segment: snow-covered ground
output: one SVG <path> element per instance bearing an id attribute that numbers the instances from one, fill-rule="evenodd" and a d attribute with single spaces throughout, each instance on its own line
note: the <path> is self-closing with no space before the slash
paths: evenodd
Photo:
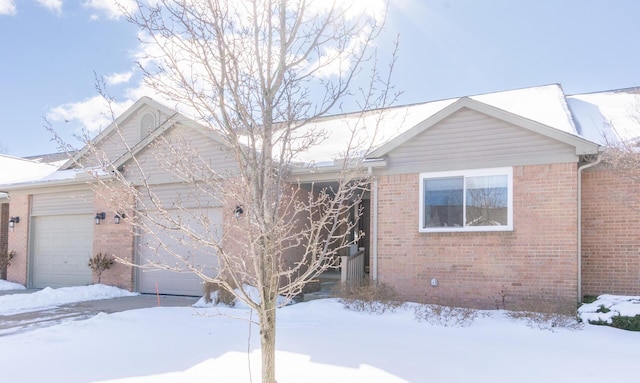
<path id="1" fill-rule="evenodd" d="M 23 285 L 7 281 L 0 279 L 0 291 L 20 290 L 24 290 L 25 288 Z"/>
<path id="2" fill-rule="evenodd" d="M 282 307 L 278 314 L 277 369 L 278 382 L 501 382 L 637 382 L 637 362 L 640 358 L 640 334 L 601 326 L 586 325 L 580 330 L 559 329 L 553 332 L 529 327 L 525 322 L 513 321 L 503 311 L 492 311 L 478 317 L 470 327 L 444 327 L 417 321 L 411 304 L 393 313 L 374 315 L 345 310 L 334 298 Z M 250 326 L 246 319 L 254 318 L 246 308 L 194 308 L 158 307 L 111 314 L 100 314 L 88 320 L 67 322 L 60 325 L 0 338 L 0 375 L 3 382 L 215 382 L 249 382 L 249 370 L 253 375 L 253 382 L 259 381 L 259 338 L 256 326 Z M 85 287 L 66 290 L 72 296 L 77 289 L 78 298 L 88 299 Z M 0 300 L 0 306 L 5 310 L 14 303 Z M 29 295 L 20 294 L 27 301 Z"/>
<path id="3" fill-rule="evenodd" d="M 39 291 L 29 294 L 17 294 L 0 296 L 0 316 L 28 312 L 56 306 L 84 301 L 98 300 L 126 296 L 133 296 L 137 294 L 111 286 L 98 284 L 94 285 L 79 287 L 69 287 L 54 289 L 48 287 Z M 22 287 L 24 289 L 23 285 L 17 285 Z M 7 283 L 5 280 L 1 282 Z"/>
<path id="4" fill-rule="evenodd" d="M 620 315 L 632 317 L 640 314 L 640 296 L 628 296 L 606 295 L 600 295 L 597 300 L 591 303 L 582 305 L 578 310 L 578 312 L 583 321 L 604 321 L 608 323 L 612 323 L 612 317 Z"/>

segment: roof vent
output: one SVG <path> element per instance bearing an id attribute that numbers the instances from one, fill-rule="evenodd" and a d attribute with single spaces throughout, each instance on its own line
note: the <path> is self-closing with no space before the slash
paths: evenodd
<path id="1" fill-rule="evenodd" d="M 156 126 L 156 119 L 153 113 L 149 112 L 145 114 L 141 117 L 140 124 L 140 137 L 141 139 L 147 136 L 150 132 L 154 130 Z"/>

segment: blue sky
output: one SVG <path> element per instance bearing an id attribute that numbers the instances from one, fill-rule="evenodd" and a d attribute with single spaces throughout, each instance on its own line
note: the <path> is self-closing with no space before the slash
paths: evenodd
<path id="1" fill-rule="evenodd" d="M 400 56 L 394 73 L 394 86 L 403 93 L 398 102 L 407 104 L 560 82 L 566 93 L 582 93 L 640 85 L 640 51 L 636 48 L 640 34 L 640 0 L 557 0 L 392 0 L 386 34 L 377 42 L 384 49 L 395 34 L 400 33 Z M 0 151 L 18 157 L 57 151 L 50 133 L 44 129 L 44 117 L 48 116 L 54 127 L 66 140 L 75 145 L 72 134 L 89 125 L 94 126 L 104 122 L 95 113 L 97 100 L 94 73 L 110 80 L 109 91 L 125 106 L 136 98 L 140 77 L 135 70 L 135 56 L 138 49 L 137 30 L 113 14 L 110 0 L 0 0 Z"/>

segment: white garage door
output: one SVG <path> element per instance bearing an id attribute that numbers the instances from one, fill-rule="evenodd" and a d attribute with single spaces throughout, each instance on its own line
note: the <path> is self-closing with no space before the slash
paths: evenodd
<path id="1" fill-rule="evenodd" d="M 198 246 L 197 242 L 191 241 L 185 233 L 163 229 L 153 226 L 153 233 L 141 233 L 138 242 L 138 256 L 140 265 L 152 263 L 168 265 L 183 272 L 142 268 L 139 272 L 138 285 L 139 291 L 143 293 L 155 293 L 166 294 L 199 296 L 203 295 L 203 284 L 201 279 L 194 273 L 187 270 L 186 262 L 197 267 L 209 276 L 216 276 L 217 258 L 214 248 L 203 246 Z M 178 218 L 189 228 L 203 235 L 218 238 L 222 220 L 222 211 L 220 207 L 200 210 L 171 211 L 171 216 Z M 208 218 L 208 225 L 202 225 L 201 217 L 204 213 Z M 177 258 L 172 253 L 178 254 L 184 261 Z"/>
<path id="2" fill-rule="evenodd" d="M 33 199 L 31 223 L 30 269 L 31 277 L 31 286 L 35 288 L 88 285 L 93 281 L 91 271 L 87 264 L 93 250 L 93 237 L 94 223 L 92 211 L 92 199 L 90 192 L 74 192 L 43 195 L 35 195 Z"/>

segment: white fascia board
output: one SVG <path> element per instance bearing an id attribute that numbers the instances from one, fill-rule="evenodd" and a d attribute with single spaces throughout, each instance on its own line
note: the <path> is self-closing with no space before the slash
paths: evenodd
<path id="1" fill-rule="evenodd" d="M 33 189 L 38 189 L 52 187 L 87 184 L 96 179 L 101 180 L 110 180 L 116 177 L 111 173 L 105 173 L 97 176 L 85 175 L 77 178 L 73 178 L 56 180 L 43 180 L 7 185 L 2 186 L 3 192 L 9 192 L 18 190 Z"/>
<path id="2" fill-rule="evenodd" d="M 338 172 L 345 169 L 344 164 L 335 164 L 335 160 L 333 165 L 323 166 L 311 166 L 297 167 L 291 168 L 290 173 L 292 175 L 307 175 L 327 173 Z M 363 160 L 360 166 L 363 168 L 379 168 L 387 166 L 386 159 L 382 158 L 372 158 Z M 351 169 L 356 168 L 351 166 L 347 166 L 346 169 Z"/>

